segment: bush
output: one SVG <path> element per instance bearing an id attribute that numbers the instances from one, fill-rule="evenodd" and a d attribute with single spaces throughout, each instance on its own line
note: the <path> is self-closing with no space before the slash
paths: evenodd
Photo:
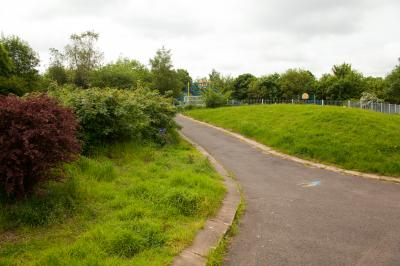
<path id="1" fill-rule="evenodd" d="M 67 106 L 72 107 L 75 111 L 78 120 L 82 128 L 82 136 L 85 143 L 89 146 L 137 138 L 155 138 L 161 141 L 166 132 L 175 126 L 173 119 L 175 112 L 175 108 L 170 104 L 168 99 L 161 96 L 156 92 L 143 89 L 139 89 L 135 91 L 106 88 L 105 89 L 93 88 L 84 90 L 63 87 L 52 91 L 49 93 L 58 98 Z"/>
<path id="2" fill-rule="evenodd" d="M 39 183 L 55 177 L 49 171 L 62 162 L 71 161 L 80 150 L 80 142 L 76 139 L 78 125 L 71 110 L 60 106 L 55 100 L 42 95 L 22 99 L 15 96 L 0 96 L 0 187 L 7 196 L 21 197 L 32 191 L 35 185 Z"/>
<path id="3" fill-rule="evenodd" d="M 142 106 L 133 96 L 132 92 L 124 90 L 112 89 L 100 89 L 96 88 L 86 89 L 80 89 L 60 88 L 49 93 L 56 97 L 67 106 L 74 109 L 79 123 L 81 127 L 81 136 L 87 145 L 97 145 L 103 143 L 110 143 L 119 140 L 131 138 L 140 137 L 143 129 L 148 126 L 149 121 L 142 110 Z"/>
<path id="4" fill-rule="evenodd" d="M 212 89 L 208 89 L 204 91 L 202 96 L 206 105 L 206 107 L 213 108 L 214 108 L 226 105 L 228 98 L 228 96 L 222 93 L 217 90 Z"/>
<path id="5" fill-rule="evenodd" d="M 176 108 L 172 104 L 172 99 L 166 98 L 160 95 L 158 91 L 153 91 L 146 89 L 141 88 L 134 91 L 134 97 L 137 101 L 141 103 L 142 110 L 145 114 L 149 120 L 149 124 L 144 128 L 143 135 L 148 138 L 155 140 L 162 143 L 164 135 L 172 129 L 176 128 L 176 124 L 173 118 L 177 112 Z"/>

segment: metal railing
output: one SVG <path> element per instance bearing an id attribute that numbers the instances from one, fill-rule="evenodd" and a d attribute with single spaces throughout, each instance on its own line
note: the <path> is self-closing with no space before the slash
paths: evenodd
<path id="1" fill-rule="evenodd" d="M 279 100 L 257 99 L 247 99 L 245 100 L 228 100 L 227 103 L 228 106 L 246 105 L 265 104 L 308 104 L 338 106 L 343 106 L 351 108 L 356 108 L 368 110 L 390 114 L 400 114 L 400 105 L 381 102 L 377 102 L 367 101 L 363 102 L 359 101 L 347 101 L 325 100 L 298 100 L 294 99 L 290 100 Z M 202 96 L 185 96 L 183 101 L 183 105 L 206 106 Z"/>
<path id="2" fill-rule="evenodd" d="M 184 106 L 190 105 L 197 106 L 205 106 L 205 103 L 202 96 L 184 96 L 183 103 Z"/>
<path id="3" fill-rule="evenodd" d="M 343 106 L 351 108 L 357 108 L 369 110 L 379 112 L 390 114 L 400 114 L 400 105 L 381 102 L 376 102 L 346 101 L 324 100 L 277 100 L 255 99 L 249 99 L 245 100 L 240 100 L 242 101 L 234 100 L 229 100 L 226 104 L 231 106 L 240 105 L 266 104 L 311 104 L 320 105 L 325 106 L 323 105 Z"/>

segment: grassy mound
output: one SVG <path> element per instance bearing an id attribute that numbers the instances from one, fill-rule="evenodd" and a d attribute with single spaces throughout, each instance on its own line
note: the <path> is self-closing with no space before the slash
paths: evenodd
<path id="1" fill-rule="evenodd" d="M 70 178 L 64 183 L 52 183 L 43 188 L 43 193 L 15 205 L 0 205 L 0 265 L 150 265 L 168 265 L 183 248 L 189 244 L 208 216 L 213 215 L 221 204 L 225 191 L 220 177 L 209 164 L 207 160 L 184 141 L 161 148 L 150 145 L 139 145 L 132 142 L 99 149 L 89 157 L 83 157 L 78 161 L 65 167 L 64 171 Z"/>
<path id="2" fill-rule="evenodd" d="M 376 173 L 384 175 L 400 176 L 400 116 L 342 107 L 303 105 L 260 105 L 256 106 L 227 107 L 216 109 L 199 109 L 188 111 L 187 114 L 197 119 L 235 131 L 285 153 L 303 158 L 335 165 L 348 169 Z"/>

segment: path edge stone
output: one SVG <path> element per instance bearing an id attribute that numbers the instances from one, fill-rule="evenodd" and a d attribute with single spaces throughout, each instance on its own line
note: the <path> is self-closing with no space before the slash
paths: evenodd
<path id="1" fill-rule="evenodd" d="M 285 154 L 281 152 L 277 151 L 270 147 L 248 138 L 240 134 L 231 131 L 193 118 L 182 114 L 177 115 L 184 118 L 220 131 L 227 135 L 229 135 L 261 151 L 266 154 L 274 155 L 283 159 L 293 161 L 297 163 L 305 165 L 309 167 L 313 167 L 323 169 L 334 172 L 349 175 L 356 176 L 364 178 L 377 180 L 391 182 L 400 184 L 400 178 L 393 177 L 380 175 L 369 173 L 365 173 L 353 170 L 348 170 L 344 169 L 334 166 L 315 162 L 303 159 L 293 156 Z"/>
<path id="2" fill-rule="evenodd" d="M 203 229 L 200 230 L 195 237 L 191 245 L 183 250 L 174 260 L 171 265 L 174 266 L 185 266 L 189 265 L 194 266 L 202 266 L 206 265 L 208 253 L 213 249 L 217 247 L 220 241 L 226 234 L 233 222 L 238 208 L 241 201 L 241 196 L 238 184 L 234 179 L 232 179 L 229 173 L 222 164 L 221 164 L 201 146 L 187 137 L 180 130 L 179 132 L 180 136 L 194 147 L 207 158 L 216 171 L 224 178 L 224 184 L 227 190 L 225 197 L 219 210 L 216 216 L 208 219 L 205 223 Z"/>

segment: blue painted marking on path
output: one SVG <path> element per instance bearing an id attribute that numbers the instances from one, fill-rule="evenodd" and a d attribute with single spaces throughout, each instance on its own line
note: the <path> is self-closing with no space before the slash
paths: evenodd
<path id="1" fill-rule="evenodd" d="M 319 186 L 321 185 L 321 181 L 319 180 L 315 180 L 307 183 L 302 183 L 298 185 L 302 185 L 301 186 L 306 188 L 309 187 L 314 187 Z"/>

